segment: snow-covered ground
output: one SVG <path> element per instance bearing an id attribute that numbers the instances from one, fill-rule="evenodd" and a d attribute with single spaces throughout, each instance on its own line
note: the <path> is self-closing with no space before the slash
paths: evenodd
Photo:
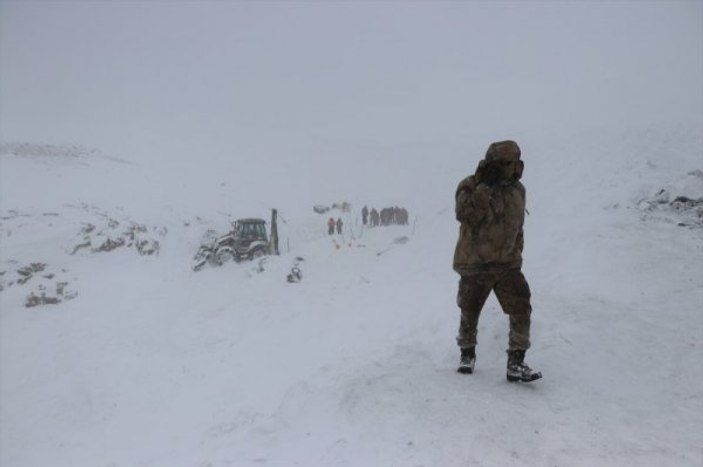
<path id="1" fill-rule="evenodd" d="M 456 374 L 457 280 L 450 264 L 458 227 L 453 215 L 453 193 L 457 182 L 471 171 L 482 154 L 453 153 L 430 163 L 416 157 L 385 175 L 373 159 L 360 157 L 334 174 L 348 192 L 340 200 L 336 184 L 322 183 L 302 166 L 264 167 L 235 158 L 200 167 L 196 158 L 163 168 L 114 159 L 88 149 L 4 145 L 0 163 L 0 284 L 0 466 L 5 467 L 454 466 L 694 466 L 703 465 L 703 364 L 703 131 L 684 127 L 585 133 L 560 140 L 522 139 L 528 200 L 524 270 L 533 291 L 533 345 L 527 359 L 545 378 L 528 386 L 504 381 L 507 320 L 491 297 L 480 323 L 477 371 L 471 376 Z M 281 210 L 281 256 L 193 272 L 191 258 L 208 228 L 224 233 L 230 220 L 240 217 L 268 217 L 273 206 Z M 360 210 L 364 203 L 377 208 L 399 205 L 410 209 L 410 225 L 361 229 Z M 332 212 L 346 221 L 344 237 L 326 235 L 327 214 L 314 214 L 312 205 L 351 201 L 352 213 Z M 43 295 L 61 303 L 26 307 L 28 295 Z M 304 273 L 302 283 L 288 284 L 285 277 L 296 262 Z M 110 251 L 99 251 L 108 239 L 125 243 Z M 373 189 L 385 185 L 384 197 Z"/>

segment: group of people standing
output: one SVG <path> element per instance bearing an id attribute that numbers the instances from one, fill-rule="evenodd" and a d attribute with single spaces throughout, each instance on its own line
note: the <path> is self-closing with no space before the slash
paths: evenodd
<path id="1" fill-rule="evenodd" d="M 364 226 L 368 225 L 371 227 L 393 225 L 407 225 L 409 216 L 407 209 L 396 207 L 383 208 L 380 212 L 373 208 L 370 212 L 366 206 L 364 206 L 362 210 L 362 222 Z"/>
<path id="2" fill-rule="evenodd" d="M 337 234 L 341 236 L 342 232 L 343 222 L 341 218 L 338 218 L 335 222 L 334 218 L 330 217 L 327 223 L 328 227 L 328 234 L 332 236 L 335 232 L 335 228 Z"/>
<path id="3" fill-rule="evenodd" d="M 398 207 L 390 207 L 381 209 L 380 212 L 374 208 L 370 210 L 365 205 L 362 209 L 362 222 L 364 226 L 374 227 L 378 226 L 399 225 L 408 225 L 409 215 L 407 209 Z M 327 220 L 328 235 L 332 235 L 336 234 L 341 235 L 343 230 L 343 222 L 341 218 L 334 219 L 332 216 Z"/>

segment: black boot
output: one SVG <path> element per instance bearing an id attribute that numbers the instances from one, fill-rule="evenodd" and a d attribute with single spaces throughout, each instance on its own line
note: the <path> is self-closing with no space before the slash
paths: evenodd
<path id="1" fill-rule="evenodd" d="M 464 374 L 472 374 L 474 369 L 476 357 L 475 351 L 475 347 L 471 347 L 469 348 L 462 348 L 461 351 L 460 363 L 457 372 Z"/>
<path id="2" fill-rule="evenodd" d="M 525 350 L 513 350 L 508 352 L 507 372 L 506 375 L 509 382 L 530 382 L 541 378 L 542 376 L 541 372 L 535 372 L 524 362 Z"/>

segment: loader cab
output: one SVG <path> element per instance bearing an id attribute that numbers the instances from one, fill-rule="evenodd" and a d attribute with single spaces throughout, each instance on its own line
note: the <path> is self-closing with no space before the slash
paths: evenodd
<path id="1" fill-rule="evenodd" d="M 235 238 L 243 240 L 252 241 L 260 240 L 258 241 L 268 242 L 265 224 L 267 223 L 262 219 L 239 219 L 233 223 L 233 233 Z"/>

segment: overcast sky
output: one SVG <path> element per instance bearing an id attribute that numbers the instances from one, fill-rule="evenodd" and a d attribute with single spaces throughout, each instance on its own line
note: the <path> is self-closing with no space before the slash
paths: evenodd
<path id="1" fill-rule="evenodd" d="M 621 126 L 703 121 L 703 1 L 622 2 L 316 2 L 135 1 L 57 2 L 2 2 L 0 8 L 0 136 L 2 140 L 93 145 L 123 157 L 138 158 L 149 154 L 206 152 L 223 154 L 239 151 L 262 156 L 293 157 L 319 152 L 351 154 L 370 148 L 379 150 L 438 144 L 460 146 L 477 137 L 482 147 L 494 139 L 527 135 L 551 135 L 591 126 Z"/>

